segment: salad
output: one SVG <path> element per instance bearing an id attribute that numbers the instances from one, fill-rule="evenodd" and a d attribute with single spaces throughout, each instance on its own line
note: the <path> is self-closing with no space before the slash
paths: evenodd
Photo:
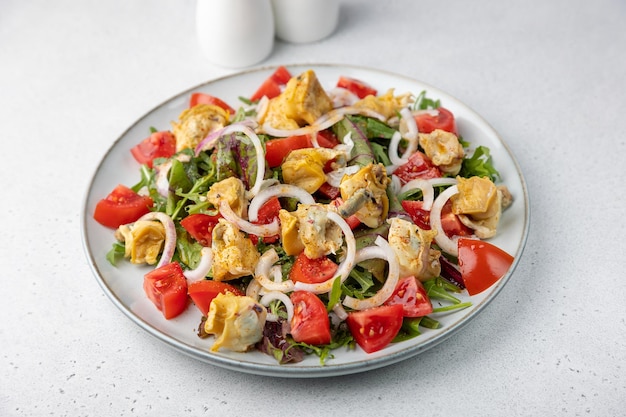
<path id="1" fill-rule="evenodd" d="M 214 338 L 210 351 L 227 350 L 241 352 L 260 349 L 282 364 L 301 361 L 306 355 L 317 354 L 323 364 L 337 348 L 360 349 L 368 353 L 384 349 L 387 345 L 420 336 L 424 328 L 438 328 L 437 315 L 471 306 L 458 298 L 458 293 L 477 294 L 492 286 L 507 272 L 514 258 L 487 241 L 498 233 L 499 216 L 514 201 L 493 166 L 487 147 L 474 147 L 456 126 L 454 115 L 424 91 L 396 93 L 393 88 L 380 93 L 363 81 L 340 76 L 333 88 L 324 88 L 312 69 L 294 76 L 284 67 L 277 68 L 250 98 L 241 97 L 237 106 L 205 93 L 191 93 L 188 107 L 166 131 L 153 128 L 141 142 L 129 150 L 138 162 L 138 181 L 133 185 L 118 185 L 96 205 L 93 219 L 116 232 L 107 259 L 114 265 L 121 262 L 153 266 L 139 285 L 167 321 L 195 307 L 202 313 L 197 336 Z"/>

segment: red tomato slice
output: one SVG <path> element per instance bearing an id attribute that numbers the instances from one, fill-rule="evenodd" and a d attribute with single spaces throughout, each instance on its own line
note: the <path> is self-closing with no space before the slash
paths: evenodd
<path id="1" fill-rule="evenodd" d="M 415 119 L 420 133 L 431 133 L 433 130 L 438 129 L 457 134 L 456 123 L 453 114 L 448 110 L 442 107 L 439 107 L 437 116 L 426 112 L 415 115 Z"/>
<path id="2" fill-rule="evenodd" d="M 143 287 L 147 296 L 162 313 L 167 320 L 175 317 L 182 313 L 186 308 L 188 299 L 187 296 L 187 282 L 180 265 L 176 262 L 172 262 L 145 274 Z"/>
<path id="3" fill-rule="evenodd" d="M 298 255 L 290 272 L 289 277 L 293 282 L 314 283 L 320 283 L 332 278 L 337 271 L 338 265 L 325 256 L 317 259 L 310 259 L 303 252 Z"/>
<path id="4" fill-rule="evenodd" d="M 291 79 L 291 75 L 285 67 L 282 66 L 277 68 L 273 74 L 265 80 L 256 92 L 252 96 L 250 99 L 252 101 L 256 101 L 260 100 L 263 96 L 267 96 L 270 99 L 280 95 L 281 91 L 281 86 L 286 84 Z"/>
<path id="5" fill-rule="evenodd" d="M 142 196 L 136 193 L 124 185 L 118 185 L 107 197 L 99 201 L 96 206 L 93 217 L 97 221 L 104 226 L 117 229 L 120 225 L 130 223 L 135 221 L 143 215 L 149 212 L 153 204 L 153 200 L 147 196 Z"/>
<path id="6" fill-rule="evenodd" d="M 196 306 L 202 313 L 202 314 L 207 317 L 211 302 L 218 294 L 222 293 L 224 294 L 228 292 L 240 296 L 246 295 L 239 289 L 229 284 L 223 282 L 208 280 L 199 280 L 188 285 L 188 294 Z"/>
<path id="7" fill-rule="evenodd" d="M 414 223 L 419 227 L 424 230 L 430 230 L 430 211 L 424 210 L 422 201 L 403 200 L 401 204 L 403 208 L 407 213 Z"/>
<path id="8" fill-rule="evenodd" d="M 231 114 L 235 114 L 235 110 L 225 102 L 222 100 L 209 94 L 196 92 L 191 95 L 189 105 L 190 108 L 194 106 L 200 104 L 206 104 L 215 105 L 223 109 Z"/>
<path id="9" fill-rule="evenodd" d="M 344 219 L 351 229 L 353 230 L 358 227 L 361 223 L 361 222 L 357 217 L 357 216 L 353 214 L 353 215 L 349 216 L 348 218 Z M 338 196 L 330 203 L 338 207 L 339 207 L 343 204 L 343 200 Z"/>
<path id="10" fill-rule="evenodd" d="M 405 184 L 414 179 L 429 179 L 442 177 L 442 173 L 438 167 L 434 165 L 428 157 L 424 153 L 417 151 L 409 157 L 408 162 L 398 167 L 394 172 L 395 175 L 399 177 L 402 183 Z"/>
<path id="11" fill-rule="evenodd" d="M 473 233 L 471 229 L 464 225 L 456 215 L 452 211 L 452 204 L 450 200 L 442 207 L 441 220 L 443 229 L 449 237 L 456 236 L 469 236 Z M 417 201 L 403 200 L 401 203 L 404 209 L 415 224 L 424 230 L 430 230 L 430 211 L 424 210 L 422 201 Z"/>
<path id="12" fill-rule="evenodd" d="M 400 304 L 403 308 L 403 317 L 422 317 L 433 312 L 432 304 L 422 283 L 413 276 L 403 278 L 399 281 L 392 295 L 385 301 L 385 305 L 393 305 Z"/>
<path id="13" fill-rule="evenodd" d="M 321 345 L 331 343 L 330 321 L 325 306 L 319 298 L 315 294 L 305 291 L 296 291 L 291 294 L 290 298 L 294 307 L 294 313 L 291 322 L 291 334 L 295 341 L 315 345 Z"/>
<path id="14" fill-rule="evenodd" d="M 340 189 L 337 187 L 332 186 L 328 183 L 324 183 L 319 187 L 318 192 L 328 199 L 334 200 L 340 196 Z"/>
<path id="15" fill-rule="evenodd" d="M 259 208 L 258 215 L 258 220 L 252 223 L 261 225 L 264 224 L 269 224 L 275 219 L 279 217 L 279 212 L 282 208 L 279 201 L 278 197 L 274 196 L 267 201 Z M 264 237 L 263 240 L 266 243 L 274 243 L 280 239 L 280 235 L 276 234 L 278 235 Z M 250 235 L 252 242 L 256 245 L 258 241 L 258 236 L 254 235 Z"/>
<path id="16" fill-rule="evenodd" d="M 339 87 L 344 88 L 350 91 L 356 95 L 361 99 L 365 98 L 366 96 L 371 95 L 376 96 L 378 91 L 366 83 L 362 81 L 352 78 L 340 76 L 336 86 Z"/>
<path id="17" fill-rule="evenodd" d="M 326 148 L 333 148 L 340 143 L 338 139 L 334 133 L 329 129 L 317 132 L 317 141 L 320 146 Z"/>
<path id="18" fill-rule="evenodd" d="M 480 293 L 489 288 L 503 276 L 509 269 L 513 262 L 514 258 L 503 250 L 487 242 L 473 239 L 460 238 L 458 242 L 458 247 L 459 251 L 458 258 L 461 275 L 469 295 L 475 295 Z"/>
<path id="19" fill-rule="evenodd" d="M 288 83 L 288 82 L 292 77 L 291 73 L 283 66 L 279 66 L 271 76 L 271 80 L 272 78 L 276 83 L 284 85 Z"/>
<path id="20" fill-rule="evenodd" d="M 176 140 L 172 133 L 168 131 L 160 131 L 153 133 L 147 138 L 132 148 L 131 147 L 131 152 L 134 158 L 141 164 L 145 164 L 152 168 L 153 166 L 153 160 L 156 158 L 168 158 L 176 153 Z"/>
<path id="21" fill-rule="evenodd" d="M 212 242 L 212 232 L 214 227 L 222 216 L 218 214 L 216 215 L 212 215 L 197 213 L 199 214 L 193 214 L 186 217 L 180 221 L 181 226 L 197 241 L 203 246 L 210 247 Z"/>
<path id="22" fill-rule="evenodd" d="M 271 168 L 274 168 L 280 166 L 286 157 L 292 150 L 312 147 L 311 141 L 307 135 L 302 135 L 298 136 L 293 136 L 285 138 L 275 139 L 270 140 L 265 143 L 266 151 L 265 158 Z"/>
<path id="23" fill-rule="evenodd" d="M 397 334 L 401 328 L 403 317 L 403 306 L 399 304 L 394 305 L 385 305 L 365 310 L 352 312 L 348 314 L 346 321 L 352 335 L 357 343 L 365 352 L 370 353 L 380 350 L 389 344 Z"/>

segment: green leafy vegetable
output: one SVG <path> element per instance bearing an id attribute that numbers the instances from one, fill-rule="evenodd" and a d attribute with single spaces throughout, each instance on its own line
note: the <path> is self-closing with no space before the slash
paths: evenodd
<path id="1" fill-rule="evenodd" d="M 486 177 L 495 182 L 500 176 L 499 172 L 494 168 L 489 148 L 482 146 L 478 146 L 472 156 L 463 160 L 462 167 L 459 175 L 468 178 L 473 176 Z"/>

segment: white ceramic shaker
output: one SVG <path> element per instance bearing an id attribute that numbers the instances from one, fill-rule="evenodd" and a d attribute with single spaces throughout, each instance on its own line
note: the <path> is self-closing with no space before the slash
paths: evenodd
<path id="1" fill-rule="evenodd" d="M 276 30 L 276 36 L 282 40 L 293 43 L 308 43 L 320 40 L 330 35 L 335 29 L 338 23 L 339 13 L 339 0 L 272 0 Z"/>
<path id="2" fill-rule="evenodd" d="M 196 19 L 196 30 L 199 47 L 208 60 L 213 63 L 224 67 L 239 68 L 255 64 L 266 58 L 272 50 L 274 44 L 275 28 L 271 0 L 197 0 Z"/>

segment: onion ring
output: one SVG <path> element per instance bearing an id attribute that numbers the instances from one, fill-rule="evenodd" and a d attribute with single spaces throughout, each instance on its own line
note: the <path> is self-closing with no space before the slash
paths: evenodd
<path id="1" fill-rule="evenodd" d="M 438 246 L 447 253 L 454 256 L 458 256 L 458 237 L 454 238 L 449 238 L 443 229 L 441 218 L 441 213 L 444 205 L 451 197 L 459 192 L 457 185 L 453 185 L 442 192 L 435 200 L 431 209 L 430 220 L 431 227 L 435 229 L 437 233 L 434 239 Z"/>
<path id="2" fill-rule="evenodd" d="M 211 248 L 207 247 L 203 247 L 201 251 L 201 258 L 199 263 L 195 269 L 191 270 L 187 270 L 183 272 L 183 273 L 187 279 L 188 283 L 190 283 L 204 279 L 210 270 L 212 266 L 213 258 L 213 253 Z"/>
<path id="3" fill-rule="evenodd" d="M 356 310 L 362 310 L 379 306 L 383 304 L 393 293 L 399 279 L 400 269 L 396 254 L 386 240 L 379 235 L 375 241 L 375 246 L 366 247 L 359 250 L 355 258 L 355 264 L 366 260 L 376 258 L 386 259 L 389 265 L 389 270 L 387 278 L 383 286 L 374 296 L 364 299 L 358 299 L 348 296 L 343 299 L 343 305 Z"/>
<path id="4" fill-rule="evenodd" d="M 259 302 L 267 308 L 272 301 L 277 300 L 283 303 L 287 311 L 287 319 L 290 324 L 294 314 L 294 307 L 289 296 L 281 292 L 277 291 L 271 291 L 263 295 Z M 277 321 L 279 317 L 270 317 L 268 316 L 268 320 L 273 321 Z M 270 318 L 274 319 L 276 320 L 270 320 Z"/>
<path id="5" fill-rule="evenodd" d="M 248 217 L 250 221 L 258 221 L 258 212 L 262 205 L 274 196 L 279 197 L 290 197 L 298 199 L 301 203 L 308 204 L 314 204 L 315 201 L 311 194 L 300 187 L 288 184 L 281 184 L 277 185 L 271 186 L 262 190 L 252 199 L 248 208 Z"/>
<path id="6" fill-rule="evenodd" d="M 272 291 L 278 291 L 283 293 L 292 292 L 294 289 L 294 285 L 293 281 L 289 280 L 277 282 L 269 278 L 270 272 L 273 264 L 279 259 L 276 251 L 272 248 L 264 253 L 260 258 L 255 269 L 254 279 L 265 289 Z"/>
<path id="7" fill-rule="evenodd" d="M 355 264 L 356 248 L 356 242 L 352 231 L 350 227 L 342 217 L 337 213 L 331 211 L 327 213 L 328 219 L 336 223 L 343 231 L 347 247 L 345 259 L 340 264 L 334 276 L 331 278 L 321 283 L 312 284 L 300 282 L 296 282 L 294 286 L 296 290 L 303 290 L 315 293 L 316 294 L 328 293 L 332 288 L 335 278 L 339 277 L 342 283 L 346 280 Z"/>
<path id="8" fill-rule="evenodd" d="M 248 221 L 238 216 L 232 209 L 226 200 L 220 200 L 219 205 L 219 212 L 225 219 L 235 225 L 241 230 L 249 234 L 263 237 L 274 236 L 280 232 L 279 220 L 275 218 L 271 223 L 259 225 L 251 223 Z"/>

